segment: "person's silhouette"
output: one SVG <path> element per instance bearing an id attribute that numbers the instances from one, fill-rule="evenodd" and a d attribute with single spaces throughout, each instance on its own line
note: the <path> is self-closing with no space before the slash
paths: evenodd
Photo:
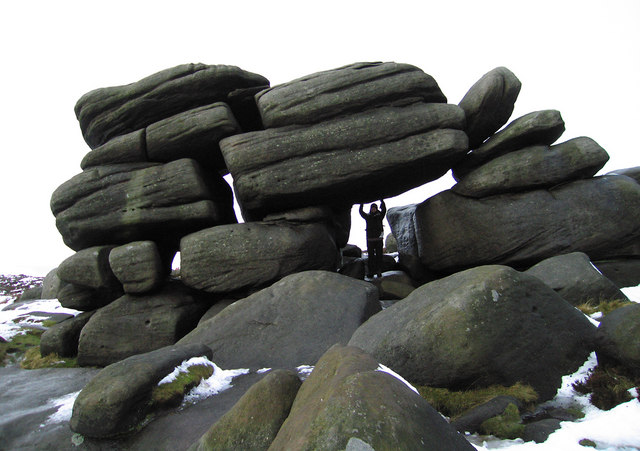
<path id="1" fill-rule="evenodd" d="M 386 214 L 386 207 L 383 199 L 381 201 L 380 210 L 375 203 L 371 205 L 369 213 L 365 213 L 363 204 L 360 204 L 359 214 L 365 219 L 366 223 L 367 250 L 368 254 L 368 272 L 367 276 L 371 278 L 376 274 L 381 277 L 382 262 L 383 254 L 383 220 Z"/>

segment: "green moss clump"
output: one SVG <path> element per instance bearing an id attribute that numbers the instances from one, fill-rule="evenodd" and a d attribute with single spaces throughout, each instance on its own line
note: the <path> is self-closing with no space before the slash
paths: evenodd
<path id="1" fill-rule="evenodd" d="M 538 395 L 532 387 L 518 382 L 510 387 L 500 386 L 496 385 L 484 388 L 479 388 L 462 391 L 451 391 L 447 389 L 424 386 L 417 387 L 420 394 L 425 399 L 437 410 L 446 416 L 451 418 L 455 418 L 472 408 L 483 404 L 498 396 L 505 395 L 514 397 L 518 400 L 525 406 L 531 405 L 538 399 Z"/>
<path id="2" fill-rule="evenodd" d="M 76 358 L 62 358 L 56 354 L 50 354 L 46 356 L 41 355 L 39 347 L 32 347 L 25 352 L 23 360 L 19 363 L 22 369 L 57 368 L 65 368 L 78 367 L 77 360 Z"/>
<path id="3" fill-rule="evenodd" d="M 634 380 L 621 368 L 604 368 L 598 365 L 585 380 L 574 383 L 573 387 L 578 393 L 587 394 L 591 393 L 590 400 L 593 405 L 603 410 L 609 410 L 620 404 L 631 400 L 633 398 L 627 390 L 640 385 L 640 380 Z"/>
<path id="4" fill-rule="evenodd" d="M 39 346 L 41 336 L 44 331 L 37 329 L 29 329 L 24 333 L 13 336 L 9 341 L 0 344 L 0 364 L 4 366 L 8 360 L 15 362 L 19 360 L 26 352 L 30 348 Z"/>
<path id="5" fill-rule="evenodd" d="M 631 302 L 627 300 L 619 299 L 614 300 L 596 301 L 591 300 L 577 306 L 577 308 L 587 315 L 591 315 L 600 311 L 604 317 L 605 316 L 612 311 L 625 306 L 631 304 Z"/>
<path id="6" fill-rule="evenodd" d="M 151 399 L 151 404 L 153 408 L 165 408 L 178 407 L 181 403 L 186 393 L 200 383 L 202 379 L 210 377 L 213 373 L 213 367 L 206 365 L 194 365 L 189 367 L 187 372 L 181 373 L 177 376 L 175 380 L 169 383 L 159 385 L 153 388 Z"/>
<path id="7" fill-rule="evenodd" d="M 481 434 L 492 435 L 504 439 L 515 439 L 523 436 L 525 427 L 521 422 L 520 413 L 516 405 L 510 403 L 502 414 L 492 418 L 488 419 L 481 424 L 480 429 Z"/>
<path id="8" fill-rule="evenodd" d="M 597 444 L 593 441 L 589 439 L 583 439 L 579 441 L 579 445 L 586 447 L 590 447 L 595 448 L 597 447 Z"/>

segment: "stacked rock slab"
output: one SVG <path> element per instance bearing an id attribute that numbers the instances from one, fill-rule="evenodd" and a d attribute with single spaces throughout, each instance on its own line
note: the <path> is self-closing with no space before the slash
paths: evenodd
<path id="1" fill-rule="evenodd" d="M 445 104 L 446 99 L 432 77 L 413 66 L 393 63 L 360 63 L 329 71 L 317 73 L 261 92 L 256 97 L 266 130 L 232 136 L 221 141 L 221 147 L 227 166 L 234 178 L 235 190 L 245 218 L 259 219 L 269 213 L 313 205 L 358 203 L 393 196 L 437 178 L 447 172 L 467 151 L 464 112 L 458 106 Z"/>

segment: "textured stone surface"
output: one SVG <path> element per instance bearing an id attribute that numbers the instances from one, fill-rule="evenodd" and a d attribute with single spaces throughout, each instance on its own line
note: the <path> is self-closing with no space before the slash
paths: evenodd
<path id="1" fill-rule="evenodd" d="M 105 307 L 97 311 L 82 330 L 79 341 L 78 354 L 78 363 L 82 366 L 105 366 L 134 355 L 152 351 L 156 349 L 174 344 L 197 325 L 198 321 L 210 305 L 208 298 L 201 293 L 187 288 L 178 283 L 172 283 L 152 294 L 138 296 L 127 294 Z"/>
<path id="2" fill-rule="evenodd" d="M 96 289 L 113 287 L 118 282 L 109 265 L 109 254 L 114 246 L 96 246 L 79 251 L 66 259 L 59 265 L 57 272 L 58 276 L 62 281 Z"/>
<path id="3" fill-rule="evenodd" d="M 219 226 L 203 230 L 184 237 L 181 242 L 181 276 L 183 283 L 194 288 L 213 293 L 227 293 L 243 289 L 263 287 L 289 274 L 306 270 L 316 269 L 335 270 L 337 263 L 338 251 L 331 235 L 323 224 L 301 224 L 285 222 L 247 223 Z"/>
<path id="4" fill-rule="evenodd" d="M 573 139 L 551 147 L 543 146 L 537 146 L 529 147 L 503 155 L 488 162 L 472 171 L 453 186 L 452 191 L 466 196 L 477 197 L 484 197 L 492 195 L 553 186 L 572 180 L 592 177 L 605 165 L 609 158 L 608 153 L 592 139 L 585 137 Z"/>
<path id="5" fill-rule="evenodd" d="M 261 219 L 266 213 L 316 205 L 364 203 L 396 195 L 442 176 L 467 152 L 467 136 L 461 129 L 464 125 L 464 113 L 456 105 L 419 103 L 405 107 L 385 107 L 336 119 L 305 127 L 288 127 L 232 136 L 221 141 L 221 148 L 228 167 L 234 178 L 235 192 L 244 211 L 254 211 Z"/>
<path id="6" fill-rule="evenodd" d="M 120 285 L 107 288 L 100 288 L 96 289 L 66 282 L 61 282 L 60 287 L 57 294 L 57 298 L 63 307 L 83 311 L 91 311 L 107 305 L 122 295 L 123 291 Z"/>
<path id="7" fill-rule="evenodd" d="M 491 137 L 479 147 L 472 150 L 454 169 L 454 176 L 459 180 L 475 168 L 492 159 L 516 150 L 536 145 L 551 145 L 561 136 L 565 129 L 565 125 L 560 113 L 556 110 L 542 110 L 529 113 L 514 120 L 501 130 Z"/>
<path id="8" fill-rule="evenodd" d="M 618 259 L 601 260 L 594 262 L 594 264 L 602 274 L 610 280 L 620 288 L 629 287 L 634 287 L 640 285 L 640 258 L 622 258 Z"/>
<path id="9" fill-rule="evenodd" d="M 387 218 L 392 232 L 396 239 L 398 252 L 401 254 L 418 255 L 418 250 L 417 237 L 415 229 L 415 212 L 417 204 L 390 208 L 387 213 Z"/>
<path id="10" fill-rule="evenodd" d="M 385 63 L 356 63 L 336 69 L 315 73 L 264 91 L 256 96 L 258 105 L 265 127 L 281 127 L 286 125 L 316 123 L 337 116 L 390 104 L 406 104 L 416 102 L 446 102 L 446 98 L 442 93 L 433 77 L 414 66 L 389 62 Z"/>
<path id="11" fill-rule="evenodd" d="M 626 296 L 620 291 L 616 285 L 600 273 L 593 265 L 585 253 L 576 252 L 546 259 L 527 270 L 526 273 L 540 279 L 562 296 L 566 301 L 575 306 L 583 304 L 597 305 L 601 302 L 606 302 L 616 300 L 627 300 Z"/>
<path id="12" fill-rule="evenodd" d="M 606 176 L 569 183 L 549 190 L 539 190 L 516 194 L 506 194 L 477 200 L 457 195 L 451 191 L 445 191 L 420 204 L 416 211 L 416 219 L 420 258 L 430 269 L 451 272 L 461 268 L 493 263 L 528 266 L 555 255 L 577 251 L 585 252 L 593 261 L 614 256 L 637 255 L 640 214 L 640 186 L 627 176 Z"/>
<path id="13" fill-rule="evenodd" d="M 41 335 L 40 349 L 41 355 L 44 356 L 54 353 L 61 357 L 73 357 L 77 356 L 79 338 L 81 331 L 93 314 L 93 312 L 84 312 L 50 327 Z"/>
<path id="14" fill-rule="evenodd" d="M 57 274 L 57 267 L 48 272 L 43 281 L 42 299 L 54 299 L 58 297 L 58 292 L 60 288 L 61 283 L 60 279 Z"/>
<path id="15" fill-rule="evenodd" d="M 562 376 L 571 373 L 582 365 L 591 351 L 595 328 L 584 315 L 565 301 L 550 288 L 536 278 L 503 266 L 480 266 L 422 286 L 403 300 L 372 317 L 354 333 L 348 345 L 360 347 L 410 381 L 417 384 L 458 389 L 496 384 L 509 386 L 517 382 L 529 383 L 544 401 L 553 397 L 560 385 Z"/>
<path id="16" fill-rule="evenodd" d="M 276 370 L 270 372 L 260 381 L 251 387 L 230 410 L 221 418 L 191 447 L 189 451 L 203 451 L 215 449 L 226 450 L 267 450 L 288 415 L 301 383 L 296 373 L 286 370 Z"/>
<path id="17" fill-rule="evenodd" d="M 120 435 L 131 431 L 138 427 L 148 412 L 148 407 L 153 387 L 183 361 L 192 357 L 203 356 L 211 358 L 211 352 L 206 346 L 198 344 L 183 346 L 169 346 L 147 353 L 133 356 L 105 368 L 84 387 L 75 401 L 70 426 L 73 431 L 88 437 L 102 438 Z"/>
<path id="18" fill-rule="evenodd" d="M 235 214 L 232 207 L 232 195 L 230 187 L 221 177 L 210 173 L 205 176 L 196 162 L 189 159 L 182 159 L 162 165 L 149 163 L 94 167 L 77 175 L 57 188 L 51 198 L 51 208 L 56 218 L 56 225 L 66 245 L 76 250 L 100 244 L 123 244 L 133 241 L 149 239 L 169 243 L 177 248 L 177 242 L 181 236 L 193 231 L 219 224 L 235 222 Z"/>
<path id="19" fill-rule="evenodd" d="M 161 256 L 156 244 L 152 241 L 137 241 L 121 246 L 113 248 L 108 257 L 109 263 L 112 271 L 123 286 L 125 293 L 142 293 L 150 291 L 160 286 L 168 272 L 163 267 Z"/>
<path id="20" fill-rule="evenodd" d="M 74 108 L 85 140 L 91 148 L 96 148 L 114 137 L 138 130 L 160 120 L 191 109 L 219 101 L 224 101 L 231 92 L 237 89 L 268 85 L 268 80 L 262 76 L 248 72 L 234 66 L 194 64 L 183 64 L 151 75 L 139 81 L 127 85 L 96 89 L 82 96 Z"/>
<path id="21" fill-rule="evenodd" d="M 469 137 L 469 145 L 472 149 L 478 147 L 481 143 L 495 132 L 508 121 L 513 111 L 515 102 L 520 91 L 521 83 L 511 71 L 504 67 L 498 67 L 485 74 L 473 85 L 460 102 L 459 106 L 464 110 L 467 120 L 466 130 Z"/>
<path id="22" fill-rule="evenodd" d="M 432 450 L 442 450 L 445 443 L 447 450 L 474 450 L 472 446 L 448 424 L 446 420 L 421 397 L 396 378 L 378 370 L 377 362 L 361 350 L 353 347 L 334 346 L 324 354 L 307 380 L 303 383 L 293 404 L 290 414 L 269 449 L 274 450 L 337 450 L 351 449 L 348 444 L 355 437 L 370 447 L 363 449 Z"/>
<path id="23" fill-rule="evenodd" d="M 606 364 L 623 365 L 640 378 L 640 304 L 635 303 L 615 310 L 606 315 L 601 321 L 596 334 L 596 350 L 599 363 Z"/>
<path id="24" fill-rule="evenodd" d="M 615 170 L 608 173 L 606 174 L 609 175 L 624 175 L 632 178 L 638 182 L 640 183 L 640 166 L 636 167 Z"/>
<path id="25" fill-rule="evenodd" d="M 380 310 L 377 289 L 369 283 L 326 271 L 307 271 L 289 276 L 269 287 L 230 305 L 211 319 L 204 322 L 182 339 L 179 343 L 204 343 L 213 350 L 215 363 L 226 368 L 290 368 L 305 364 L 313 365 L 326 350 L 337 342 L 346 343 L 359 325 L 373 314 Z"/>

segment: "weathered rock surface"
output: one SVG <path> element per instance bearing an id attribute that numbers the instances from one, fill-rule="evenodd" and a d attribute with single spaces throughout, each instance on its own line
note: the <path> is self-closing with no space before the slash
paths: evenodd
<path id="1" fill-rule="evenodd" d="M 205 345 L 193 344 L 184 346 L 168 346 L 145 354 L 135 355 L 106 367 L 84 387 L 75 401 L 69 427 L 74 431 L 88 437 L 101 438 L 114 436 L 130 432 L 140 424 L 148 412 L 148 406 L 153 387 L 183 361 L 195 356 L 205 356 L 211 359 L 211 352 Z"/>
<path id="2" fill-rule="evenodd" d="M 384 107 L 304 127 L 287 127 L 231 136 L 221 141 L 221 149 L 228 167 L 234 178 L 235 191 L 243 211 L 253 212 L 255 217 L 262 218 L 266 213 L 316 205 L 345 204 L 364 203 L 395 195 L 443 176 L 467 151 L 467 136 L 462 130 L 464 126 L 464 112 L 455 105 L 419 103 L 404 107 Z"/>
<path id="3" fill-rule="evenodd" d="M 85 312 L 54 325 L 48 328 L 41 336 L 40 349 L 41 356 L 46 356 L 54 353 L 61 357 L 75 357 L 78 352 L 78 344 L 81 331 L 93 314 L 93 312 Z"/>
<path id="4" fill-rule="evenodd" d="M 486 139 L 494 133 L 507 122 L 513 111 L 515 102 L 520 91 L 521 83 L 511 71 L 504 67 L 498 67 L 485 74 L 473 85 L 460 102 L 459 106 L 464 110 L 467 120 L 466 130 L 469 137 L 469 146 L 473 149 L 477 147 Z"/>
<path id="5" fill-rule="evenodd" d="M 269 373 L 259 382 L 252 386 L 228 412 L 221 418 L 191 447 L 189 451 L 202 451 L 214 449 L 229 450 L 267 450 L 288 415 L 301 383 L 296 373 L 286 370 L 276 370 Z"/>
<path id="6" fill-rule="evenodd" d="M 57 274 L 57 267 L 48 272 L 43 281 L 42 290 L 42 299 L 56 299 L 58 296 L 58 292 L 60 288 L 61 283 L 60 279 Z"/>
<path id="7" fill-rule="evenodd" d="M 552 257 L 543 261 L 528 269 L 526 273 L 538 278 L 553 289 L 572 305 L 577 306 L 584 304 L 596 305 L 600 302 L 619 300 L 627 300 L 626 296 L 622 293 L 616 285 L 600 273 L 593 265 L 586 254 L 578 252 Z"/>
<path id="8" fill-rule="evenodd" d="M 182 284 L 175 282 L 166 285 L 163 289 L 150 294 L 138 296 L 127 294 L 105 307 L 97 311 L 82 330 L 79 341 L 78 354 L 78 363 L 82 366 L 105 366 L 134 355 L 152 351 L 156 349 L 174 344 L 196 326 L 200 318 L 209 307 L 210 303 L 207 296 L 200 292 L 186 288 Z"/>
<path id="9" fill-rule="evenodd" d="M 640 304 L 635 303 L 617 309 L 606 315 L 601 321 L 596 334 L 596 350 L 598 362 L 602 364 L 611 364 L 624 366 L 636 375 L 640 377 Z"/>
<path id="10" fill-rule="evenodd" d="M 147 161 L 156 162 L 168 162 L 184 158 L 192 158 L 204 167 L 224 173 L 227 172 L 218 144 L 222 138 L 240 132 L 240 128 L 227 104 L 219 102 L 186 111 L 154 123 L 143 129 L 116 137 L 88 153 L 81 162 L 82 169 L 96 166 Z"/>
<path id="11" fill-rule="evenodd" d="M 569 183 L 552 189 L 502 195 L 476 200 L 447 191 L 432 197 L 417 207 L 416 215 L 419 255 L 423 263 L 433 270 L 451 272 L 461 268 L 494 263 L 521 266 L 529 266 L 551 256 L 578 251 L 586 253 L 593 260 L 637 254 L 637 242 L 640 231 L 638 224 L 640 220 L 640 185 L 626 176 L 606 176 Z"/>
<path id="12" fill-rule="evenodd" d="M 213 293 L 226 293 L 244 289 L 264 287 L 285 276 L 297 272 L 314 269 L 335 270 L 337 263 L 338 252 L 333 238 L 326 227 L 321 224 L 305 224 L 285 222 L 272 223 L 247 223 L 217 226 L 185 236 L 181 242 L 181 279 L 187 286 Z"/>
<path id="13" fill-rule="evenodd" d="M 629 287 L 634 287 L 640 285 L 640 258 L 622 258 L 618 259 L 601 260 L 594 262 L 594 264 L 602 274 L 610 280 L 620 288 Z"/>
<path id="14" fill-rule="evenodd" d="M 378 63 L 357 63 L 332 70 L 315 73 L 263 91 L 256 96 L 257 101 L 264 125 L 268 128 L 297 124 L 315 123 L 346 114 L 387 105 L 407 104 L 416 102 L 437 103 L 446 102 L 446 98 L 433 78 L 415 66 L 390 62 Z"/>
<path id="15" fill-rule="evenodd" d="M 410 381 L 418 384 L 458 389 L 496 384 L 509 386 L 519 381 L 531 385 L 544 401 L 554 396 L 563 376 L 574 371 L 584 362 L 591 351 L 595 328 L 584 316 L 538 279 L 504 266 L 482 266 L 424 285 L 401 301 L 372 317 L 354 333 L 348 345 L 360 347 Z"/>
<path id="16" fill-rule="evenodd" d="M 521 409 L 521 403 L 515 398 L 511 396 L 502 395 L 494 398 L 485 403 L 471 409 L 463 414 L 450 424 L 457 430 L 462 433 L 467 432 L 479 432 L 481 426 L 484 421 L 502 414 L 510 403 Z"/>
<path id="17" fill-rule="evenodd" d="M 160 286 L 164 280 L 168 271 L 163 268 L 163 263 L 157 245 L 152 241 L 137 241 L 121 246 L 113 248 L 108 257 L 110 267 L 113 272 L 122 285 L 126 293 L 142 293 L 151 291 Z"/>
<path id="18" fill-rule="evenodd" d="M 396 270 L 382 273 L 382 277 L 371 280 L 371 283 L 375 285 L 379 290 L 381 299 L 390 300 L 403 299 L 416 289 L 417 283 L 413 280 L 405 272 Z"/>
<path id="19" fill-rule="evenodd" d="M 346 343 L 357 328 L 369 317 L 380 310 L 377 289 L 369 283 L 326 271 L 308 271 L 288 276 L 271 286 L 232 304 L 181 339 L 179 343 L 204 343 L 212 349 L 215 363 L 226 368 L 264 368 L 291 368 L 304 364 L 314 364 L 323 353 L 335 343 Z"/>
<path id="20" fill-rule="evenodd" d="M 609 172 L 607 175 L 622 175 L 630 177 L 640 183 L 640 166 L 637 167 L 620 169 Z"/>
<path id="21" fill-rule="evenodd" d="M 344 450 L 353 437 L 374 449 L 409 449 L 442 450 L 445 443 L 448 450 L 473 450 L 472 446 L 460 435 L 421 397 L 393 376 L 376 370 L 379 366 L 374 359 L 359 349 L 352 347 L 334 346 L 324 354 L 307 380 L 303 383 L 293 404 L 290 414 L 269 449 L 273 451 L 282 450 L 320 449 L 325 450 Z"/>
<path id="22" fill-rule="evenodd" d="M 52 194 L 51 207 L 56 219 L 56 224 L 66 245 L 76 250 L 107 243 L 114 244 L 123 244 L 133 241 L 151 239 L 160 242 L 173 242 L 186 234 L 202 228 L 236 221 L 233 210 L 231 189 L 222 177 L 211 174 L 204 176 L 198 164 L 191 159 L 182 159 L 162 165 L 146 163 L 94 167 L 77 175 L 62 185 Z"/>
<path id="23" fill-rule="evenodd" d="M 63 307 L 83 311 L 91 311 L 105 306 L 122 296 L 123 291 L 121 286 L 115 286 L 107 288 L 100 288 L 96 289 L 66 282 L 62 282 L 57 294 L 57 298 Z"/>
<path id="24" fill-rule="evenodd" d="M 398 251 L 401 254 L 418 255 L 418 249 L 415 222 L 415 212 L 418 204 L 405 205 L 407 206 L 389 208 L 387 214 L 387 218 L 392 232 L 396 239 Z"/>
<path id="25" fill-rule="evenodd" d="M 453 174 L 459 180 L 475 168 L 490 160 L 511 152 L 527 147 L 538 145 L 551 145 L 561 136 L 565 129 L 565 125 L 560 113 L 556 110 L 542 110 L 529 113 L 514 120 L 503 129 L 492 136 L 480 146 L 472 150 L 454 169 Z"/>
<path id="26" fill-rule="evenodd" d="M 59 266 L 57 270 L 58 277 L 64 282 L 80 285 L 89 288 L 97 289 L 106 288 L 113 288 L 119 283 L 112 271 L 109 264 L 109 254 L 115 246 L 94 246 L 77 252 L 63 261 Z"/>
<path id="27" fill-rule="evenodd" d="M 492 195 L 546 187 L 552 187 L 564 182 L 593 177 L 605 164 L 609 158 L 607 152 L 594 141 L 586 137 L 579 137 L 551 147 L 543 146 L 532 146 L 500 156 L 479 167 L 468 174 L 452 187 L 452 191 L 467 196 L 476 197 L 484 197 Z"/>
<path id="28" fill-rule="evenodd" d="M 82 96 L 74 108 L 85 140 L 92 149 L 105 143 L 114 137 L 141 129 L 155 122 L 194 108 L 226 100 L 229 94 L 237 89 L 268 85 L 269 81 L 260 75 L 251 73 L 234 66 L 194 64 L 185 64 L 158 72 L 132 84 L 96 89 Z"/>

